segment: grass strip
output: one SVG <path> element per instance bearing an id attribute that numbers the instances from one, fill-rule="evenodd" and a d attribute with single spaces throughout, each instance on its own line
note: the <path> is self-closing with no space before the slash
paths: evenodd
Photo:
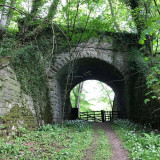
<path id="1" fill-rule="evenodd" d="M 98 131 L 99 137 L 97 141 L 97 148 L 96 152 L 94 156 L 94 160 L 109 160 L 111 156 L 111 148 L 109 144 L 109 141 L 104 130 L 105 129 L 100 128 Z"/>

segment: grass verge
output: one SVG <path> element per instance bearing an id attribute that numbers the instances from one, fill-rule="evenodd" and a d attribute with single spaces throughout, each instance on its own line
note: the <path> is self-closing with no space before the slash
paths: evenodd
<path id="1" fill-rule="evenodd" d="M 129 155 L 130 159 L 135 160 L 156 160 L 160 159 L 160 134 L 157 133 L 147 129 L 146 127 L 141 125 L 135 124 L 127 120 L 116 120 L 115 122 L 114 120 L 112 127 L 113 125 L 114 130 L 115 130 L 122 141 L 125 149 L 126 149 L 129 151 Z"/>

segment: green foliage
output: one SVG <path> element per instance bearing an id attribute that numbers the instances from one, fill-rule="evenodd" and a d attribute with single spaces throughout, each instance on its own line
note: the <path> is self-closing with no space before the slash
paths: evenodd
<path id="1" fill-rule="evenodd" d="M 46 80 L 45 73 L 45 62 L 41 62 L 41 58 L 40 54 L 42 53 L 36 51 L 36 46 L 33 46 L 29 45 L 22 48 L 20 48 L 15 54 L 17 55 L 12 64 L 13 67 L 16 72 L 18 80 L 21 82 L 22 90 L 23 88 L 24 92 L 28 94 L 33 96 L 34 100 L 35 100 L 38 98 L 40 100 L 39 94 L 45 94 L 45 84 Z"/>
<path id="2" fill-rule="evenodd" d="M 86 92 L 87 92 L 84 87 L 83 90 L 81 94 L 79 95 L 78 89 L 78 85 L 74 87 L 70 94 L 70 100 L 73 108 L 76 107 L 76 100 L 77 96 L 80 96 L 80 111 L 82 112 L 91 111 L 90 107 L 88 107 L 92 104 L 86 99 Z"/>
<path id="3" fill-rule="evenodd" d="M 151 99 L 159 99 L 160 95 L 160 64 L 156 64 L 153 68 L 152 66 L 152 70 L 150 74 L 148 75 L 146 85 L 147 83 L 147 87 L 149 90 L 145 95 Z M 150 101 L 149 99 L 145 99 L 145 104 L 149 101 Z"/>
<path id="4" fill-rule="evenodd" d="M 149 68 L 150 64 L 150 61 L 148 61 L 148 57 L 145 57 L 144 59 L 144 53 L 141 51 L 137 51 L 139 50 L 132 49 L 131 52 L 130 56 L 129 54 L 129 59 L 130 67 L 131 71 L 137 71 L 141 74 L 143 73 L 145 76 L 147 72 L 148 73 Z"/>
<path id="5" fill-rule="evenodd" d="M 46 82 L 46 62 L 50 57 L 49 55 L 51 51 L 52 45 L 51 40 L 45 41 L 43 40 L 47 39 L 47 36 L 43 36 L 36 41 L 32 41 L 32 44 L 27 43 L 27 41 L 25 45 L 22 45 L 16 38 L 12 38 L 4 37 L 3 41 L 1 41 L 0 56 L 1 57 L 5 57 L 1 59 L 3 59 L 9 57 L 10 59 L 11 65 L 16 73 L 18 81 L 21 83 L 21 88 L 23 92 L 33 97 L 35 110 L 38 110 L 37 105 L 41 106 L 40 110 L 43 111 L 47 107 L 42 105 L 42 102 L 47 102 L 46 97 L 47 93 Z"/>
<path id="6" fill-rule="evenodd" d="M 99 97 L 99 100 L 97 101 L 101 102 L 101 101 L 107 104 L 107 110 L 112 110 L 114 97 L 114 93 L 112 89 L 108 86 L 107 87 L 104 83 L 100 82 L 99 82 L 101 89 L 101 93 L 102 91 L 101 95 L 103 96 Z"/>
<path id="7" fill-rule="evenodd" d="M 85 106 L 83 106 L 80 108 L 80 112 L 88 112 L 93 110 L 88 107 L 84 105 Z"/>
<path id="8" fill-rule="evenodd" d="M 134 159 L 145 160 L 149 159 L 151 160 L 160 159 L 160 135 L 148 129 L 144 126 L 141 126 L 133 123 L 127 120 L 116 120 L 115 122 L 114 120 L 113 126 L 115 130 L 118 134 L 120 138 L 121 138 L 125 148 L 129 151 L 129 155 L 130 159 Z"/>
<path id="9" fill-rule="evenodd" d="M 146 105 L 148 101 L 149 103 L 150 99 L 149 100 L 148 98 L 144 100 L 144 102 Z"/>
<path id="10" fill-rule="evenodd" d="M 81 95 L 80 104 L 80 111 L 83 112 L 92 111 L 91 107 L 93 106 L 98 107 L 95 105 L 101 104 L 104 110 L 112 110 L 114 96 L 114 92 L 113 91 L 110 87 L 103 83 L 98 81 L 85 81 L 84 80 L 83 85 L 84 83 L 83 88 Z M 75 95 L 76 97 L 79 93 L 78 92 L 78 85 L 71 91 L 70 96 L 70 98 L 72 106 L 75 107 L 76 99 Z M 96 92 L 100 94 L 94 94 L 91 92 Z M 89 98 L 89 94 L 93 95 Z M 91 87 L 92 89 L 90 90 L 86 90 L 89 89 Z M 98 111 L 98 108 L 97 109 Z"/>
<path id="11" fill-rule="evenodd" d="M 5 37 L 4 36 L 3 41 L 0 42 L 0 57 L 9 56 L 14 56 L 14 50 L 17 49 L 18 45 L 16 40 L 17 39 L 13 37 L 7 38 L 9 37 Z"/>
<path id="12" fill-rule="evenodd" d="M 153 39 L 150 42 L 151 47 L 153 47 L 153 53 L 149 53 L 151 54 L 155 54 L 160 51 L 160 48 L 158 44 L 159 38 L 160 40 L 159 33 L 159 29 L 160 25 L 159 16 L 160 13 L 158 12 L 159 8 L 157 8 L 157 7 L 154 3 L 154 2 L 148 2 L 148 4 L 150 7 L 148 9 L 148 14 L 146 14 L 145 24 L 145 28 L 143 29 L 141 33 L 141 37 L 139 41 L 140 44 L 144 44 L 144 43 L 149 40 L 147 39 L 151 37 Z M 155 2 L 157 3 L 158 3 L 160 2 Z M 147 5 L 147 2 L 146 3 Z"/>

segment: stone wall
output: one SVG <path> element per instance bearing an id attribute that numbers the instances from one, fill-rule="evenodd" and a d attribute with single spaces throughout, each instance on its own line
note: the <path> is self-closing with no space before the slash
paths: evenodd
<path id="1" fill-rule="evenodd" d="M 23 126 L 33 127 L 36 123 L 35 119 L 36 113 L 35 113 L 33 100 L 31 96 L 27 95 L 22 91 L 20 83 L 17 80 L 16 75 L 14 71 L 10 66 L 9 63 L 11 63 L 4 58 L 3 57 L 0 61 L 0 109 L 0 135 L 5 135 L 3 134 L 9 135 L 10 130 L 9 132 L 8 130 L 18 127 L 22 125 Z M 28 124 L 23 124 L 26 123 Z"/>
<path id="2" fill-rule="evenodd" d="M 61 93 L 62 91 L 61 92 L 61 87 L 58 82 L 59 81 L 55 80 L 53 82 L 52 76 L 50 77 L 49 75 L 48 79 L 49 93 L 49 95 L 50 103 L 52 115 L 52 122 L 56 122 L 55 123 L 60 121 L 62 116 L 62 108 L 59 106 L 62 106 L 63 101 L 62 98 L 63 98 Z"/>

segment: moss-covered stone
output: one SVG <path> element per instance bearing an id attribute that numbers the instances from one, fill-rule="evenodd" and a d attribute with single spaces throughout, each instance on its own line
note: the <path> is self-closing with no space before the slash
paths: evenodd
<path id="1" fill-rule="evenodd" d="M 24 107 L 20 107 L 17 105 L 15 105 L 10 111 L 8 114 L 2 117 L 1 116 L 1 121 L 4 123 L 0 125 L 3 125 L 3 128 L 0 129 L 1 130 L 0 135 L 3 136 L 12 136 L 12 135 L 17 133 L 19 132 L 19 128 L 23 127 L 29 130 L 31 130 L 35 128 L 36 126 L 36 122 L 35 118 L 32 113 L 28 108 Z"/>

